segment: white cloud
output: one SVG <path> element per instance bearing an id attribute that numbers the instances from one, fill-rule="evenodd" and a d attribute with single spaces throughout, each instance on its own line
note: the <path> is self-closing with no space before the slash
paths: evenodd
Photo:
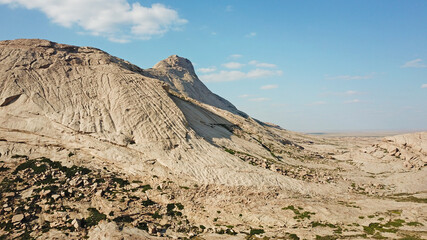
<path id="1" fill-rule="evenodd" d="M 351 90 L 349 90 L 343 93 L 345 95 L 355 95 L 362 94 L 360 92 Z"/>
<path id="2" fill-rule="evenodd" d="M 243 56 L 240 54 L 233 54 L 228 57 L 235 59 L 240 58 Z"/>
<path id="3" fill-rule="evenodd" d="M 206 82 L 221 82 L 234 81 L 242 79 L 246 77 L 246 73 L 239 71 L 220 71 L 219 73 L 215 73 L 203 75 L 200 76 L 200 80 L 201 79 Z"/>
<path id="4" fill-rule="evenodd" d="M 353 99 L 351 100 L 343 102 L 347 104 L 356 103 L 358 103 L 362 102 L 358 99 Z"/>
<path id="5" fill-rule="evenodd" d="M 324 101 L 317 101 L 310 104 L 311 105 L 324 105 L 327 103 Z"/>
<path id="6" fill-rule="evenodd" d="M 239 96 L 241 98 L 247 98 L 251 96 L 252 95 L 247 94 L 244 94 Z"/>
<path id="7" fill-rule="evenodd" d="M 171 30 L 179 30 L 179 27 L 187 23 L 187 20 L 180 18 L 178 12 L 161 4 L 152 4 L 151 7 L 145 7 L 137 2 L 129 4 L 127 0 L 29 0 L 0 0 L 0 4 L 7 4 L 12 7 L 23 7 L 41 11 L 54 23 L 69 28 L 75 26 L 79 26 L 86 32 L 96 36 L 106 37 L 111 41 L 123 43 L 135 39 L 149 39 L 154 36 L 160 36 Z"/>
<path id="8" fill-rule="evenodd" d="M 245 36 L 249 38 L 255 37 L 257 34 L 256 32 L 253 32 L 249 33 L 246 35 Z"/>
<path id="9" fill-rule="evenodd" d="M 422 83 L 421 88 L 427 88 L 427 84 L 423 84 Z"/>
<path id="10" fill-rule="evenodd" d="M 364 80 L 371 79 L 373 78 L 373 74 L 368 74 L 370 75 L 347 75 L 329 76 L 325 76 L 325 79 L 330 80 Z"/>
<path id="11" fill-rule="evenodd" d="M 260 78 L 265 77 L 278 76 L 282 75 L 283 72 L 281 70 L 271 71 L 273 70 L 255 69 L 253 70 L 252 70 L 247 73 L 247 77 L 250 78 Z"/>
<path id="12" fill-rule="evenodd" d="M 424 64 L 422 61 L 422 59 L 416 59 L 409 61 L 402 65 L 401 67 L 404 68 L 427 68 L 427 64 Z"/>
<path id="13" fill-rule="evenodd" d="M 265 63 L 256 61 L 257 60 L 253 60 L 248 63 L 251 65 L 255 65 L 257 67 L 269 68 L 273 68 L 277 67 L 277 65 L 269 63 Z"/>
<path id="14" fill-rule="evenodd" d="M 259 97 L 261 98 L 257 98 L 249 99 L 249 101 L 256 102 L 262 102 L 271 100 L 268 98 Z"/>
<path id="15" fill-rule="evenodd" d="M 245 64 L 240 63 L 236 62 L 227 62 L 229 63 L 221 64 L 225 67 L 229 69 L 237 69 L 243 67 Z"/>
<path id="16" fill-rule="evenodd" d="M 271 70 L 255 69 L 245 73 L 245 72 L 234 70 L 236 71 L 220 71 L 219 73 L 215 73 L 202 75 L 199 78 L 206 82 L 221 82 L 234 81 L 244 79 L 251 79 L 269 77 L 274 76 L 278 76 L 282 75 L 282 71 L 278 70 L 274 71 Z"/>
<path id="17" fill-rule="evenodd" d="M 216 71 L 216 67 L 214 66 L 206 68 L 200 68 L 196 70 L 199 72 L 204 73 L 208 73 Z"/>
<path id="18" fill-rule="evenodd" d="M 278 85 L 265 85 L 263 86 L 259 89 L 266 90 L 274 89 L 278 88 Z"/>
<path id="19" fill-rule="evenodd" d="M 225 9 L 226 12 L 230 12 L 233 11 L 233 7 L 231 5 L 227 5 Z"/>
<path id="20" fill-rule="evenodd" d="M 341 92 L 328 92 L 321 94 L 323 95 L 327 95 L 344 96 L 349 96 L 365 94 L 366 93 L 362 92 L 351 90 L 347 90 L 349 91 Z"/>

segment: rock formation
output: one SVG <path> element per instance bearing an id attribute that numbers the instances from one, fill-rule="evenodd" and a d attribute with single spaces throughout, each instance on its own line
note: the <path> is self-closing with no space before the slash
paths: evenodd
<path id="1" fill-rule="evenodd" d="M 325 236 L 336 238 L 347 236 L 354 237 L 423 237 L 426 231 L 426 132 L 390 137 L 383 140 L 362 138 L 320 138 L 287 131 L 276 125 L 261 122 L 240 111 L 228 101 L 212 93 L 198 78 L 189 60 L 173 55 L 148 69 L 143 69 L 95 48 L 70 46 L 37 39 L 0 41 L 0 190 L 1 195 L 0 238 L 31 237 L 43 239 L 73 238 L 110 239 L 180 238 L 197 236 L 204 239 L 217 239 L 224 235 L 238 239 L 261 237 L 310 238 Z"/>

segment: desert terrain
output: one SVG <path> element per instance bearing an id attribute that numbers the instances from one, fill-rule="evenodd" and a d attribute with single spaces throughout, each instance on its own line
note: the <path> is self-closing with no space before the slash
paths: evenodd
<path id="1" fill-rule="evenodd" d="M 0 42 L 0 239 L 427 239 L 427 131 L 387 136 L 330 136 L 302 134 L 252 118 L 221 97 L 213 93 L 200 81 L 188 59 L 173 55 L 150 68 L 143 69 L 96 48 L 71 46 L 38 39 L 21 39 Z"/>

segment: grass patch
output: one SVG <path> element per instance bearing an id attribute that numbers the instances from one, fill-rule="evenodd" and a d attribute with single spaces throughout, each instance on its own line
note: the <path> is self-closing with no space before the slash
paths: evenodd
<path id="1" fill-rule="evenodd" d="M 311 217 L 311 215 L 315 215 L 315 213 L 306 211 L 301 211 L 304 209 L 300 207 L 298 207 L 298 209 L 293 206 L 294 205 L 290 205 L 281 209 L 284 210 L 289 210 L 293 211 L 295 215 L 294 218 L 295 219 L 306 219 L 304 218 L 310 219 Z"/>
<path id="2" fill-rule="evenodd" d="M 388 238 L 383 236 L 378 232 L 376 233 L 372 236 L 372 238 L 377 239 L 386 239 Z"/>
<path id="3" fill-rule="evenodd" d="M 323 236 L 316 235 L 316 238 L 314 239 L 319 240 L 334 240 L 338 239 L 338 237 L 333 235 L 329 235 Z"/>
<path id="4" fill-rule="evenodd" d="M 225 151 L 233 155 L 235 155 L 236 151 L 232 150 L 233 149 L 224 148 Z"/>
<path id="5" fill-rule="evenodd" d="M 419 198 L 412 196 L 408 196 L 410 197 L 400 198 L 395 199 L 396 201 L 401 202 L 408 202 L 423 203 L 427 203 L 427 198 Z"/>
<path id="6" fill-rule="evenodd" d="M 375 231 L 382 232 L 386 232 L 395 233 L 399 230 L 395 228 L 390 228 L 393 227 L 398 227 L 402 226 L 403 220 L 397 219 L 398 220 L 391 221 L 383 225 L 384 224 L 378 223 L 371 223 L 367 226 L 363 226 L 364 231 L 366 234 L 373 235 L 377 232 Z"/>
<path id="7" fill-rule="evenodd" d="M 403 210 L 388 210 L 388 213 L 397 215 L 401 215 L 402 211 Z"/>
<path id="8" fill-rule="evenodd" d="M 251 229 L 249 234 L 252 235 L 256 235 L 265 233 L 266 232 L 262 229 Z"/>
<path id="9" fill-rule="evenodd" d="M 410 222 L 405 225 L 412 226 L 424 226 L 422 223 L 418 222 Z"/>
<path id="10" fill-rule="evenodd" d="M 317 222 L 311 222 L 311 226 L 314 227 L 324 227 L 337 228 L 337 226 L 333 224 L 329 223 L 323 223 L 319 222 L 315 221 Z"/>
<path id="11" fill-rule="evenodd" d="M 397 220 L 390 221 L 383 225 L 385 227 L 400 227 L 404 225 L 402 224 L 406 222 L 405 221 L 401 219 L 395 219 Z"/>

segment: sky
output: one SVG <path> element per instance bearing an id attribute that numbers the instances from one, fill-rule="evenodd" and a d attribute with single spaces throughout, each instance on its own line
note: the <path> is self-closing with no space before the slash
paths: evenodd
<path id="1" fill-rule="evenodd" d="M 396 1 L 392 0 L 369 0 L 347 1 L 335 0 L 255 1 L 251 0 L 209 1 L 190 0 L 182 1 L 88 0 L 0 0 L 0 40 L 23 38 L 38 38 L 80 46 L 92 46 L 129 61 L 143 68 L 150 68 L 161 60 L 175 54 L 191 60 L 199 77 L 210 90 L 232 102 L 237 108 L 262 121 L 274 123 L 286 129 L 303 132 L 368 131 L 412 131 L 427 130 L 427 0 Z"/>

